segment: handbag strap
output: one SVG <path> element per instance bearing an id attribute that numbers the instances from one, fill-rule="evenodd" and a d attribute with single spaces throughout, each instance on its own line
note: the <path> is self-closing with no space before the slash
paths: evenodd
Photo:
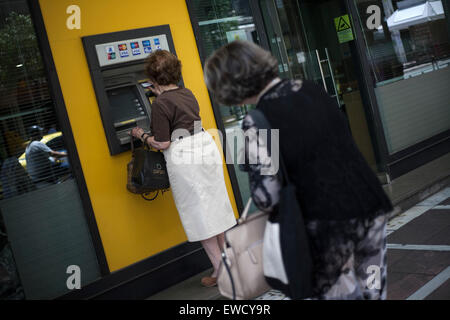
<path id="1" fill-rule="evenodd" d="M 238 221 L 238 224 L 246 220 L 246 219 L 248 215 L 252 200 L 252 197 L 250 197 L 249 200 L 248 200 L 243 212 L 241 216 Z"/>
<path id="2" fill-rule="evenodd" d="M 156 199 L 159 194 L 159 190 L 157 190 L 155 195 L 153 196 L 155 197 L 147 198 L 145 195 L 151 194 L 149 193 L 143 193 L 141 194 L 142 198 L 148 201 L 152 201 Z"/>
<path id="3" fill-rule="evenodd" d="M 267 149 L 269 156 L 273 157 L 272 156 L 270 148 L 271 144 L 271 136 L 270 131 L 272 128 L 270 124 L 265 116 L 261 111 L 257 109 L 249 110 L 249 114 L 253 120 L 256 125 L 257 129 L 264 129 L 269 130 L 269 134 L 267 136 Z M 286 185 L 290 184 L 290 181 L 287 169 L 284 162 L 281 152 L 281 146 L 279 149 L 279 162 L 281 171 L 279 175 L 280 175 L 281 179 Z"/>
<path id="4" fill-rule="evenodd" d="M 135 149 L 134 142 L 136 139 L 135 137 L 130 134 L 130 140 L 131 148 L 131 152 L 134 153 Z M 144 147 L 145 149 L 145 145 L 139 138 L 138 140 L 142 142 L 142 144 Z"/>
<path id="5" fill-rule="evenodd" d="M 225 251 L 223 251 L 222 254 L 222 263 L 225 268 L 230 279 L 232 290 L 232 299 L 235 300 L 236 300 L 236 294 L 235 285 L 233 277 L 231 273 L 230 266 L 228 265 L 227 258 Z"/>
<path id="6" fill-rule="evenodd" d="M 227 273 L 230 280 L 232 291 L 232 299 L 236 301 L 236 292 L 234 280 L 230 269 L 230 266 L 228 265 L 226 252 L 224 249 L 222 252 L 222 263 Z M 247 203 L 241 216 L 238 220 L 238 224 L 239 224 L 246 220 L 251 204 L 252 200 L 251 196 L 247 202 Z"/>

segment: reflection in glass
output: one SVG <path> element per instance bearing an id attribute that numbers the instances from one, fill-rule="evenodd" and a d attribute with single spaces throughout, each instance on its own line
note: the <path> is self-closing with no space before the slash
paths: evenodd
<path id="1" fill-rule="evenodd" d="M 235 40 L 246 40 L 258 43 L 256 31 L 248 1 L 237 1 L 215 0 L 211 1 L 195 0 L 194 6 L 202 39 L 205 56 L 208 57 L 213 51 L 226 44 Z M 249 106 L 239 106 L 225 107 L 221 106 L 220 110 L 223 122 L 226 127 L 232 127 L 240 124 L 240 120 L 242 120 L 248 110 Z"/>
<path id="2" fill-rule="evenodd" d="M 0 185 L 0 299 L 43 299 L 54 298 L 68 292 L 66 270 L 68 265 L 79 265 L 83 272 L 82 283 L 87 284 L 100 276 L 98 263 L 87 226 L 76 182 L 73 177 L 62 132 L 50 94 L 42 60 L 27 2 L 23 1 L 0 2 Z"/>
<path id="3" fill-rule="evenodd" d="M 375 1 L 355 0 L 357 8 L 372 71 L 372 76 L 389 153 L 393 154 L 446 131 L 450 128 L 450 116 L 448 83 L 450 78 L 450 44 L 447 23 L 449 18 L 446 14 L 441 0 L 425 1 L 414 0 L 408 1 L 389 0 L 385 1 Z M 381 10 L 381 25 L 373 29 L 368 29 L 365 22 L 366 9 L 369 4 L 378 6 Z"/>
<path id="4" fill-rule="evenodd" d="M 378 2 L 382 15 L 381 19 L 382 23 L 379 27 L 371 30 L 364 28 L 365 39 L 372 65 L 375 81 L 377 86 L 412 77 L 437 69 L 447 67 L 450 61 L 450 45 L 445 14 L 441 0 L 429 1 L 401 1 L 392 0 Z M 356 1 L 361 16 L 366 6 L 366 1 Z"/>

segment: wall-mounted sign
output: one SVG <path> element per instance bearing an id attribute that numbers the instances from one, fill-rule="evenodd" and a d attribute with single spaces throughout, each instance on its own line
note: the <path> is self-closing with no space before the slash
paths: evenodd
<path id="1" fill-rule="evenodd" d="M 350 18 L 349 18 L 348 14 L 341 16 L 334 19 L 336 29 L 339 42 L 340 43 L 344 43 L 349 41 L 354 40 L 354 38 L 350 22 Z"/>
<path id="2" fill-rule="evenodd" d="M 154 51 L 162 49 L 165 50 L 169 50 L 166 34 L 159 35 L 142 38 L 131 39 L 100 44 L 96 44 L 95 47 L 100 66 L 102 67 L 108 65 L 131 61 L 140 60 L 145 58 Z"/>
<path id="3" fill-rule="evenodd" d="M 248 40 L 245 30 L 234 30 L 230 31 L 227 31 L 226 34 L 228 43 L 232 42 L 236 40 Z"/>

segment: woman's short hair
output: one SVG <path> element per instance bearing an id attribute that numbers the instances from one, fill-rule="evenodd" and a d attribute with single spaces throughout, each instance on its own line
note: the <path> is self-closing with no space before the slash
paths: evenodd
<path id="1" fill-rule="evenodd" d="M 181 79 L 181 61 L 173 54 L 168 51 L 164 50 L 159 50 L 149 55 L 146 61 L 146 72 L 151 81 L 155 81 L 157 84 L 161 85 L 178 84 Z"/>
<path id="2" fill-rule="evenodd" d="M 271 53 L 252 43 L 247 41 L 237 40 L 216 50 L 206 61 L 204 73 L 206 85 L 213 94 L 215 99 L 220 103 L 226 105 L 233 105 L 242 103 L 245 99 L 259 94 L 267 85 L 272 80 L 278 76 L 278 63 Z"/>

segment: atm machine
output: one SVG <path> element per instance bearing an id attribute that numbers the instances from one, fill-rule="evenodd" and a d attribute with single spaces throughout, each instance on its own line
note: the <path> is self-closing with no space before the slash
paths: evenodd
<path id="1" fill-rule="evenodd" d="M 145 73 L 145 59 L 153 52 L 157 50 L 167 50 L 176 55 L 169 25 L 145 28 L 82 37 L 82 40 L 88 64 L 109 149 L 111 155 L 115 155 L 129 150 L 131 146 L 131 139 L 128 134 L 133 127 L 140 126 L 146 131 L 150 131 L 151 97 L 152 93 L 149 89 L 150 84 Z"/>

